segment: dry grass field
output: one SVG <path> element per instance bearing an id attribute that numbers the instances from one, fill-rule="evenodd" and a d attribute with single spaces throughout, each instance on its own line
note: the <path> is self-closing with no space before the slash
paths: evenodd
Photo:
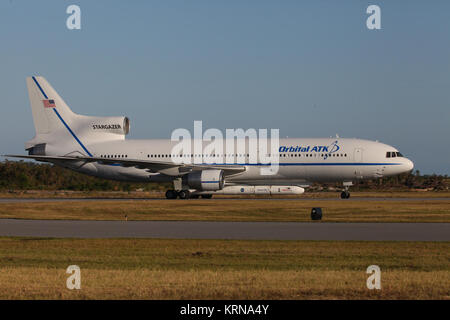
<path id="1" fill-rule="evenodd" d="M 0 299 L 450 299 L 450 243 L 395 242 L 270 241 L 182 240 L 134 239 L 113 239 L 103 240 L 11 238 L 0 238 Z M 381 290 L 368 290 L 366 286 L 366 268 L 373 263 L 381 267 Z M 65 268 L 74 264 L 81 267 L 81 290 L 67 290 Z"/>
<path id="2" fill-rule="evenodd" d="M 328 199 L 324 201 L 320 199 L 292 199 L 288 200 L 272 199 L 256 201 L 249 199 L 210 199 L 171 200 L 163 200 L 146 200 L 132 201 L 128 200 L 100 201 L 65 201 L 10 203 L 0 203 L 0 218 L 33 219 L 64 219 L 87 220 L 123 220 L 126 214 L 129 220 L 194 220 L 227 221 L 310 221 L 310 212 L 312 207 L 322 207 L 324 214 L 322 221 L 333 222 L 450 222 L 450 200 L 440 199 L 430 199 L 424 200 L 410 199 L 382 201 L 378 200 L 362 200 L 353 201 Z"/>
<path id="3" fill-rule="evenodd" d="M 0 238 L 0 299 L 450 299 L 450 243 L 416 242 L 293 241 L 172 240 L 146 239 L 56 239 L 34 238 Z M 352 193 L 352 198 L 397 197 L 406 198 L 386 201 L 377 199 L 339 200 L 336 193 L 322 193 L 283 200 L 274 198 L 258 201 L 243 198 L 231 199 L 216 198 L 209 200 L 196 199 L 168 201 L 153 193 L 152 200 L 57 201 L 47 202 L 0 203 L 0 218 L 39 219 L 122 220 L 126 214 L 129 220 L 199 220 L 222 221 L 310 221 L 310 209 L 319 205 L 324 211 L 323 222 L 450 222 L 450 204 L 449 193 L 408 193 L 404 194 Z M 66 286 L 66 267 L 74 264 L 81 267 L 82 290 L 68 290 Z M 368 290 L 366 268 L 374 263 L 382 269 L 382 290 Z M 104 198 L 142 198 L 142 194 L 108 194 Z M 87 198 L 101 195 L 86 193 L 83 197 L 75 193 L 66 197 Z M 30 197 L 30 194 L 21 194 L 19 198 Z M 417 197 L 426 199 L 406 199 Z"/>

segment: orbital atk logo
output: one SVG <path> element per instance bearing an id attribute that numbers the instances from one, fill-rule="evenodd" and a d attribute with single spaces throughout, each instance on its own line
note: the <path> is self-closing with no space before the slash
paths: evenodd
<path id="1" fill-rule="evenodd" d="M 339 147 L 338 142 L 337 140 L 328 146 L 318 145 L 313 146 L 309 145 L 305 146 L 280 146 L 279 151 L 279 153 L 294 153 L 298 152 L 305 153 L 322 153 L 324 158 L 325 159 L 326 159 L 332 154 L 340 150 L 340 145 Z"/>

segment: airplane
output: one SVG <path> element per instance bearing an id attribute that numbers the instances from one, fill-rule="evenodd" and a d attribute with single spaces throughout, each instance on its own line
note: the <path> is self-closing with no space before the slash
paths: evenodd
<path id="1" fill-rule="evenodd" d="M 130 131 L 130 120 L 126 117 L 98 117 L 75 114 L 47 81 L 41 76 L 27 77 L 27 85 L 36 134 L 33 139 L 25 143 L 25 149 L 29 155 L 6 155 L 6 157 L 16 157 L 51 163 L 85 174 L 107 179 L 134 182 L 172 182 L 174 187 L 166 192 L 166 199 L 210 198 L 215 194 L 238 195 L 242 194 L 293 195 L 302 194 L 311 183 L 336 182 L 342 183 L 343 187 L 341 198 L 347 200 L 350 196 L 349 188 L 354 181 L 392 176 L 411 171 L 414 165 L 412 161 L 405 157 L 395 147 L 375 141 L 343 138 L 287 138 L 279 139 L 279 148 L 277 154 L 278 170 L 273 175 L 261 174 L 261 167 L 267 167 L 267 163 L 250 161 L 249 140 L 245 142 L 246 150 L 240 154 L 236 146 L 230 153 L 228 150 L 216 151 L 212 154 L 191 150 L 184 154 L 173 154 L 172 150 L 177 142 L 167 139 L 132 140 L 124 138 Z M 229 157 L 234 160 L 230 164 Z"/>

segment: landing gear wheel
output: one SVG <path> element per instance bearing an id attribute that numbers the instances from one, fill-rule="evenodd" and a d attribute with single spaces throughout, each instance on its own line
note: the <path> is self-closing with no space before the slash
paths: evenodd
<path id="1" fill-rule="evenodd" d="M 202 197 L 200 198 L 207 199 L 211 199 L 213 195 L 211 194 L 204 194 L 200 196 Z"/>
<path id="2" fill-rule="evenodd" d="M 341 194 L 341 198 L 343 199 L 347 199 L 350 198 L 350 193 L 347 191 L 343 191 Z"/>
<path id="3" fill-rule="evenodd" d="M 190 192 L 187 190 L 182 190 L 178 192 L 178 195 L 180 199 L 189 199 L 190 197 Z"/>
<path id="4" fill-rule="evenodd" d="M 167 199 L 176 199 L 178 195 L 176 191 L 174 190 L 167 190 L 165 195 Z"/>

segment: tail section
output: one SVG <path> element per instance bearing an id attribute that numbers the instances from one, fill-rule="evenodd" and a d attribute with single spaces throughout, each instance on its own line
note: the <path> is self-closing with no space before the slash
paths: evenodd
<path id="1" fill-rule="evenodd" d="M 92 152 L 88 145 L 104 141 L 117 140 L 123 140 L 129 129 L 129 122 L 127 117 L 94 117 L 79 115 L 73 112 L 56 91 L 43 77 L 35 76 L 27 77 L 27 84 L 30 102 L 36 134 L 32 140 L 27 142 L 25 146 L 30 154 L 53 155 L 68 155 L 76 153 L 86 156 L 93 156 Z"/>
<path id="2" fill-rule="evenodd" d="M 36 133 L 36 135 L 45 134 L 56 131 L 61 128 L 61 124 L 58 118 L 61 117 L 67 121 L 73 120 L 76 116 L 70 109 L 64 101 L 47 81 L 42 77 L 34 76 L 27 78 L 27 85 Z"/>

